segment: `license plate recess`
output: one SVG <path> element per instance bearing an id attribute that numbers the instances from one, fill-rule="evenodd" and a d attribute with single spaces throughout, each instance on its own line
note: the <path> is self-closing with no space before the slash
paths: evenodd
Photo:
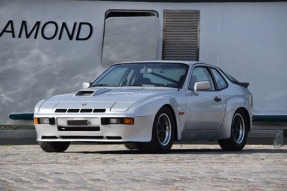
<path id="1" fill-rule="evenodd" d="M 88 120 L 67 120 L 67 125 L 89 125 L 89 124 Z"/>

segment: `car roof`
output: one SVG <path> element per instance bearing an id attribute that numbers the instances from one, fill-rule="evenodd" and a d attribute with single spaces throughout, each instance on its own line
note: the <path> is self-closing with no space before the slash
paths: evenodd
<path id="1" fill-rule="evenodd" d="M 193 66 L 198 64 L 203 65 L 214 67 L 216 67 L 216 66 L 204 63 L 205 62 L 195 61 L 190 61 L 174 60 L 152 60 L 150 61 L 137 61 L 125 62 L 115 63 L 118 64 L 124 64 L 139 63 L 163 63 L 170 64 L 179 63 L 186 64 L 190 66 Z"/>

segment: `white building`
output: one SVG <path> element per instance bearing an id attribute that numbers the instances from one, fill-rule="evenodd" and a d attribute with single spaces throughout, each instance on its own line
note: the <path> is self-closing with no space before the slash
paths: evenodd
<path id="1" fill-rule="evenodd" d="M 52 1 L 30 0 L 0 0 L 0 118 L 1 125 L 33 124 L 29 121 L 14 121 L 9 119 L 8 115 L 13 112 L 19 113 L 33 112 L 34 105 L 40 100 L 56 94 L 74 91 L 80 89 L 83 81 L 93 81 L 108 66 L 115 62 L 133 60 L 173 59 L 196 60 L 219 66 L 225 71 L 231 74 L 239 80 L 250 83 L 249 88 L 253 94 L 255 115 L 266 115 L 279 116 L 282 121 L 286 120 L 287 112 L 287 74 L 287 2 L 259 1 L 163 1 Z"/>

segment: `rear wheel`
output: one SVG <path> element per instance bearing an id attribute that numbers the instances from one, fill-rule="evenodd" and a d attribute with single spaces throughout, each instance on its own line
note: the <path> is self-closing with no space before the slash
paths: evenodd
<path id="1" fill-rule="evenodd" d="M 67 150 L 70 144 L 70 142 L 39 142 L 39 144 L 42 150 L 46 152 L 63 152 Z"/>
<path id="2" fill-rule="evenodd" d="M 231 134 L 229 139 L 226 139 L 218 140 L 218 142 L 220 146 L 223 150 L 230 151 L 239 151 L 243 149 L 245 145 L 247 140 L 248 130 L 249 125 L 247 121 L 247 117 L 243 111 L 241 110 L 237 110 L 234 115 L 232 120 L 231 129 Z"/>
<path id="3" fill-rule="evenodd" d="M 175 120 L 173 116 L 171 110 L 166 107 L 164 107 L 160 109 L 156 115 L 154 120 L 152 134 L 152 138 L 151 142 L 147 143 L 144 144 L 145 149 L 147 152 L 154 153 L 161 153 L 169 151 L 172 146 L 174 138 L 175 126 Z"/>

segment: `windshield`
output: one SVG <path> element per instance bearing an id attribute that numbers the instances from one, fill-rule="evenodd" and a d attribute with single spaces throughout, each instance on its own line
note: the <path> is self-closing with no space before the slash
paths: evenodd
<path id="1" fill-rule="evenodd" d="M 133 63 L 131 64 L 121 64 L 115 65 L 111 67 L 105 72 L 94 82 L 92 86 L 111 86 L 115 87 L 124 86 L 146 86 L 167 87 L 182 88 L 188 69 L 188 65 L 184 64 L 174 63 Z"/>

